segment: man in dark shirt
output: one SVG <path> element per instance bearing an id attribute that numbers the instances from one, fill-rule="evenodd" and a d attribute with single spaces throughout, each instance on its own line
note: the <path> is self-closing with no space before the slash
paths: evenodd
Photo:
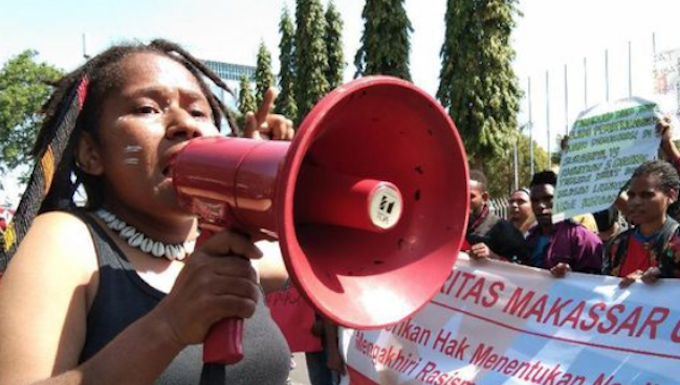
<path id="1" fill-rule="evenodd" d="M 477 170 L 470 170 L 470 213 L 466 236 L 467 250 L 471 257 L 479 259 L 486 258 L 497 259 L 514 262 L 526 261 L 530 255 L 522 234 L 508 221 L 490 212 L 487 202 L 490 194 L 486 191 L 486 179 L 483 173 Z"/>

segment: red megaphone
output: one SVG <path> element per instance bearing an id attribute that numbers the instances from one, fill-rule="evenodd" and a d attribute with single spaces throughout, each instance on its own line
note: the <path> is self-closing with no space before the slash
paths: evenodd
<path id="1" fill-rule="evenodd" d="M 256 237 L 278 238 L 287 269 L 303 295 L 323 315 L 337 324 L 353 328 L 375 328 L 398 322 L 424 306 L 439 289 L 450 273 L 465 233 L 469 203 L 467 158 L 456 128 L 448 115 L 434 99 L 411 83 L 391 77 L 375 76 L 358 79 L 336 89 L 321 100 L 306 118 L 292 142 L 268 141 L 218 137 L 193 139 L 178 155 L 173 168 L 173 179 L 180 202 L 211 225 L 244 231 Z M 239 334 L 221 325 L 214 326 L 204 346 L 204 362 L 224 364 L 236 362 L 241 356 Z"/>

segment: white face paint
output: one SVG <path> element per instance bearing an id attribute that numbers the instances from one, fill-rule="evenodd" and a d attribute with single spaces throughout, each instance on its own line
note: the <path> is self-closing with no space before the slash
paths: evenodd
<path id="1" fill-rule="evenodd" d="M 124 150 L 125 155 L 123 161 L 124 164 L 129 165 L 138 165 L 140 160 L 136 155 L 137 153 L 141 152 L 142 148 L 141 146 L 137 145 L 128 145 Z"/>

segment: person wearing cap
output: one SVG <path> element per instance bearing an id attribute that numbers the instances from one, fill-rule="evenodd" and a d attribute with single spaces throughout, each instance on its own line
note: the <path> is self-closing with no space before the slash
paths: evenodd
<path id="1" fill-rule="evenodd" d="M 615 238 L 618 234 L 627 229 L 620 222 L 620 214 L 615 205 L 611 205 L 610 207 L 592 214 L 596 223 L 598 236 L 604 244 L 605 249 L 608 242 Z"/>

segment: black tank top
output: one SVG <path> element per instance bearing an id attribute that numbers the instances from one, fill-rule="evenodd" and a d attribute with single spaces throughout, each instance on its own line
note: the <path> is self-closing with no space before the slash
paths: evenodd
<path id="1" fill-rule="evenodd" d="M 96 296 L 87 316 L 87 329 L 85 345 L 81 354 L 80 362 L 86 361 L 132 323 L 146 314 L 164 298 L 165 294 L 147 284 L 136 272 L 122 252 L 108 235 L 89 214 L 79 211 L 74 213 L 86 223 L 92 235 L 99 264 L 99 284 Z M 244 349 L 243 361 L 226 367 L 226 383 L 230 385 L 242 384 L 247 385 L 281 385 L 286 384 L 290 365 L 290 350 L 278 326 L 273 321 L 261 295 L 255 313 L 250 319 L 245 320 L 243 341 Z M 202 345 L 194 345 L 186 348 L 176 357 L 155 384 L 160 385 L 185 384 L 198 384 L 202 367 Z"/>

